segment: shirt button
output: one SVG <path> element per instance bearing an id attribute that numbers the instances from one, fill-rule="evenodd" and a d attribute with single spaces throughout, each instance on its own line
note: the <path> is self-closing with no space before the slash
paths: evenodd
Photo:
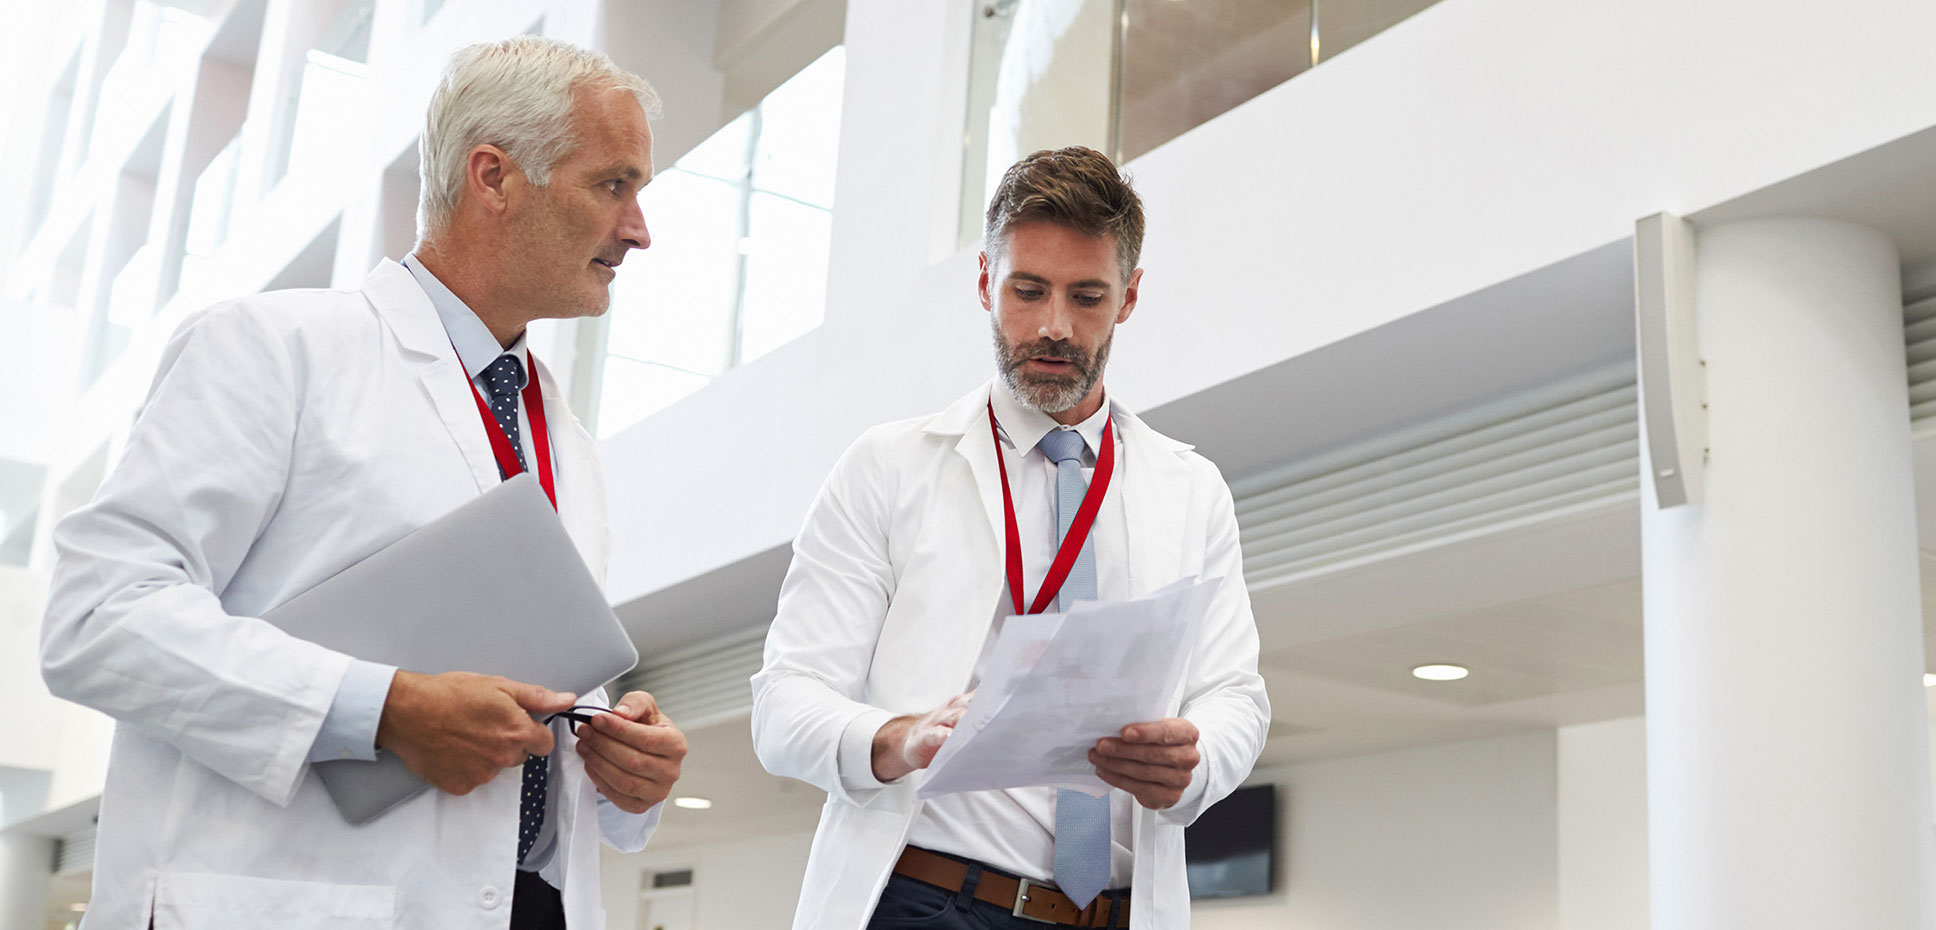
<path id="1" fill-rule="evenodd" d="M 487 886 L 480 891 L 478 898 L 479 903 L 483 908 L 488 910 L 497 907 L 501 899 L 500 893 L 496 888 Z"/>

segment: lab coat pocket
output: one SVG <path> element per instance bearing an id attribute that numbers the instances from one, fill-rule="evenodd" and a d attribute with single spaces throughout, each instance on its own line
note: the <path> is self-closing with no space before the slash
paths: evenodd
<path id="1" fill-rule="evenodd" d="M 267 926 L 285 930 L 385 930 L 394 926 L 395 886 L 358 885 L 282 880 L 219 874 L 162 873 L 156 879 L 153 930 L 258 930 Z"/>

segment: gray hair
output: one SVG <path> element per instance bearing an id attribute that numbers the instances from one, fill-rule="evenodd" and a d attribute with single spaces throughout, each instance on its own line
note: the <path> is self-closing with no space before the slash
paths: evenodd
<path id="1" fill-rule="evenodd" d="M 527 35 L 464 47 L 453 54 L 430 101 L 420 148 L 421 194 L 418 215 L 419 237 L 427 240 L 449 224 L 464 188 L 469 153 L 480 144 L 492 144 L 504 150 L 535 186 L 548 185 L 551 170 L 570 153 L 576 143 L 571 124 L 575 92 L 581 87 L 614 88 L 631 92 L 649 117 L 659 115 L 659 97 L 646 80 L 617 66 L 607 55 L 551 38 Z"/>

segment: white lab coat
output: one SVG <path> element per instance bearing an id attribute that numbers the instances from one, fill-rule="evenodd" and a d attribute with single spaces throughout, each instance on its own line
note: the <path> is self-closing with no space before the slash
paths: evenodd
<path id="1" fill-rule="evenodd" d="M 130 930 L 188 928 L 502 930 L 509 922 L 521 775 L 514 767 L 464 797 L 429 791 L 362 828 L 344 823 L 305 762 L 350 657 L 289 636 L 258 618 L 261 613 L 499 483 L 499 474 L 465 374 L 433 306 L 405 268 L 386 260 L 355 291 L 279 291 L 217 305 L 185 321 L 168 346 L 121 461 L 89 504 L 61 522 L 54 534 L 58 557 L 42 640 L 43 673 L 54 694 L 101 710 L 118 719 L 100 819 L 88 930 Z M 658 818 L 602 811 L 562 723 L 552 787 L 560 841 L 544 876 L 560 888 L 573 927 L 603 927 L 598 881 L 600 824 L 615 846 L 641 848 Z M 595 576 L 603 578 L 609 546 L 602 481 L 592 440 L 569 412 L 563 392 L 540 364 L 560 516 Z"/>
<path id="2" fill-rule="evenodd" d="M 757 753 L 769 771 L 809 782 L 829 792 L 814 841 L 794 925 L 801 930 L 845 930 L 864 927 L 920 807 L 912 778 L 879 789 L 849 790 L 838 775 L 840 739 L 851 722 L 868 728 L 892 714 L 925 712 L 966 688 L 1004 590 L 1002 498 L 987 410 L 992 381 L 936 415 L 874 427 L 852 446 L 830 474 L 799 537 L 766 645 L 764 667 L 753 679 L 752 729 Z M 1206 787 L 1191 803 L 1159 812 L 1138 808 L 1134 820 L 1133 926 L 1139 930 L 1188 926 L 1189 905 L 1183 858 L 1183 828 L 1245 779 L 1263 746 L 1270 713 L 1257 663 L 1258 639 L 1245 588 L 1232 498 L 1214 465 L 1111 404 L 1124 455 L 1117 480 L 1124 507 L 1129 588 L 1141 596 L 1191 574 L 1225 579 L 1203 628 L 1196 633 L 1184 680 L 1170 703 L 1170 714 L 1190 718 L 1200 730 L 1202 761 L 1194 774 Z"/>

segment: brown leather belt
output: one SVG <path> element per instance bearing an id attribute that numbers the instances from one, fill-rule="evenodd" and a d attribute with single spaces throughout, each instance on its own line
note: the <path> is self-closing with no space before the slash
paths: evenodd
<path id="1" fill-rule="evenodd" d="M 1051 885 L 1008 876 L 984 868 L 974 891 L 975 899 L 1008 909 L 1013 915 L 1041 922 L 1079 927 L 1129 927 L 1130 894 L 1127 889 L 1103 892 L 1086 908 L 1077 908 L 1071 899 Z M 951 858 L 910 846 L 905 848 L 893 869 L 895 873 L 950 891 L 960 891 L 967 878 L 970 866 Z"/>

